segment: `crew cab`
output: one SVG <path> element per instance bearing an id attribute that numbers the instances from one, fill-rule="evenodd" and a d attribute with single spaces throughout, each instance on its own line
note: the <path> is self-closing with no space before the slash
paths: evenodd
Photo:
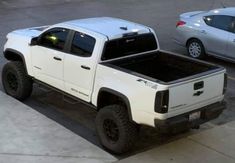
<path id="1" fill-rule="evenodd" d="M 122 153 L 127 151 L 131 148 L 137 137 L 139 125 L 146 125 L 154 127 L 160 131 L 167 132 L 179 131 L 193 127 L 197 127 L 201 124 L 219 116 L 226 107 L 224 100 L 224 95 L 226 88 L 226 70 L 220 66 L 200 61 L 170 52 L 160 50 L 158 40 L 154 30 L 146 26 L 116 18 L 104 17 L 68 21 L 49 26 L 27 28 L 13 31 L 7 35 L 7 41 L 4 47 L 4 56 L 9 62 L 4 65 L 2 76 L 2 82 L 6 93 L 19 100 L 23 100 L 30 96 L 34 82 L 53 88 L 74 99 L 79 100 L 91 106 L 97 110 L 96 125 L 97 132 L 102 145 L 109 150 L 116 153 Z"/>

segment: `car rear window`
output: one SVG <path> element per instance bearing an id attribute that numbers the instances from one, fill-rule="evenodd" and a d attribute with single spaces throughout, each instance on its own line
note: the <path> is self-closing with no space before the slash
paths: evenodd
<path id="1" fill-rule="evenodd" d="M 157 49 L 157 43 L 155 37 L 152 33 L 147 33 L 149 34 L 143 34 L 125 37 L 113 40 L 107 41 L 105 46 L 103 54 L 101 60 L 107 60 L 122 57 L 139 53 L 150 51 Z"/>
<path id="2" fill-rule="evenodd" d="M 212 26 L 212 24 L 213 16 L 205 16 L 204 19 L 205 23 L 210 26 Z"/>

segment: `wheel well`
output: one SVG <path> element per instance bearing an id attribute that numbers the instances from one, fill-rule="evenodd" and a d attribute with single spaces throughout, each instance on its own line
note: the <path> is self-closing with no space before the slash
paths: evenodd
<path id="1" fill-rule="evenodd" d="M 117 95 L 114 94 L 106 91 L 101 91 L 103 92 L 100 92 L 98 97 L 97 108 L 99 109 L 109 105 L 116 104 L 126 105 L 122 98 Z"/>
<path id="2" fill-rule="evenodd" d="M 197 40 L 197 41 L 201 42 L 202 45 L 204 46 L 201 40 L 200 40 L 197 38 L 191 38 L 187 40 L 186 45 L 187 47 L 189 43 L 189 42 L 193 40 Z"/>
<path id="3" fill-rule="evenodd" d="M 23 60 L 21 56 L 15 52 L 10 51 L 6 51 L 5 50 L 4 55 L 7 60 L 16 61 L 22 61 L 23 63 Z"/>
<path id="4" fill-rule="evenodd" d="M 26 66 L 25 60 L 23 56 L 23 54 L 19 53 L 21 52 L 16 51 L 13 49 L 6 49 L 4 53 L 4 56 L 7 60 L 12 61 L 19 61 L 23 63 L 27 74 L 28 74 L 28 72 Z"/>
<path id="5" fill-rule="evenodd" d="M 131 110 L 129 101 L 126 96 L 125 96 L 122 94 L 118 92 L 114 91 L 113 90 L 104 88 L 105 89 L 101 89 L 98 96 L 97 106 L 97 110 L 99 110 L 104 107 L 110 105 L 117 104 L 121 105 L 125 107 L 128 113 L 130 121 L 131 120 L 132 120 Z"/>

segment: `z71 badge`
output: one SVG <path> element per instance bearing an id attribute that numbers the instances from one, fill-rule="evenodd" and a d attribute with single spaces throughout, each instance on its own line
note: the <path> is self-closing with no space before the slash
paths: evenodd
<path id="1" fill-rule="evenodd" d="M 147 86 L 153 89 L 157 89 L 158 85 L 157 87 L 157 84 L 141 79 L 138 79 L 137 81 L 142 83 L 146 85 L 144 86 Z"/>

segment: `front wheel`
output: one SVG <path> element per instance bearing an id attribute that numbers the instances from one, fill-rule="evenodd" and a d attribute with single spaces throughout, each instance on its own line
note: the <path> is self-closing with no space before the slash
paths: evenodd
<path id="1" fill-rule="evenodd" d="M 129 121 L 128 114 L 126 110 L 123 106 L 119 105 L 112 105 L 102 108 L 98 113 L 96 119 L 96 127 L 99 138 L 103 146 L 114 153 L 120 154 L 126 152 L 131 149 L 131 148 L 135 142 L 138 132 L 138 126 L 132 122 Z"/>
<path id="2" fill-rule="evenodd" d="M 193 39 L 191 40 L 187 43 L 187 48 L 188 54 L 189 56 L 194 58 L 201 59 L 205 57 L 205 50 L 203 44 L 201 43 L 202 42 L 196 39 Z"/>
<path id="3" fill-rule="evenodd" d="M 32 91 L 32 79 L 28 77 L 24 66 L 22 62 L 18 61 L 14 61 L 12 62 L 8 62 L 8 63 L 4 65 L 2 73 L 2 81 L 5 92 L 9 95 L 17 99 L 22 101 L 23 100 L 30 96 Z"/>

